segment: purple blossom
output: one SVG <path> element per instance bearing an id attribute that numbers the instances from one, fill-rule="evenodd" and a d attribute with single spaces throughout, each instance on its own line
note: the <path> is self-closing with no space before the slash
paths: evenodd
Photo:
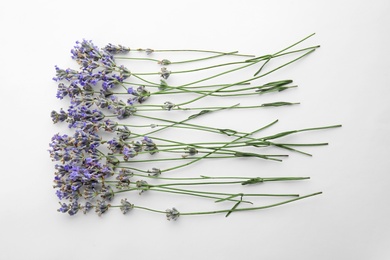
<path id="1" fill-rule="evenodd" d="M 130 50 L 130 48 L 121 45 L 117 45 L 117 46 L 110 43 L 103 48 L 103 49 L 107 52 L 111 54 L 125 54 L 129 52 Z"/>
<path id="2" fill-rule="evenodd" d="M 60 203 L 61 206 L 57 211 L 62 213 L 66 213 L 69 209 L 68 205 L 65 203 Z"/>
<path id="3" fill-rule="evenodd" d="M 77 201 L 73 201 L 75 202 L 72 202 L 68 211 L 68 214 L 72 216 L 73 215 L 77 214 L 77 213 L 80 208 L 80 206 Z"/>
<path id="4" fill-rule="evenodd" d="M 130 148 L 126 146 L 125 146 L 122 151 L 122 153 L 124 156 L 124 160 L 127 161 L 128 161 L 129 158 L 134 158 L 138 153 L 133 149 L 135 148 Z"/>
<path id="5" fill-rule="evenodd" d="M 53 110 L 51 113 L 51 116 L 53 123 L 63 122 L 68 118 L 68 114 L 61 108 L 59 112 L 59 113 Z"/>
<path id="6" fill-rule="evenodd" d="M 111 204 L 108 204 L 104 201 L 97 200 L 97 205 L 95 207 L 95 212 L 100 216 L 105 213 L 108 209 L 110 205 Z"/>
<path id="7" fill-rule="evenodd" d="M 82 207 L 81 208 L 83 209 L 83 213 L 85 214 L 91 210 L 93 206 L 92 203 L 88 202 L 86 202 L 86 204 Z"/>

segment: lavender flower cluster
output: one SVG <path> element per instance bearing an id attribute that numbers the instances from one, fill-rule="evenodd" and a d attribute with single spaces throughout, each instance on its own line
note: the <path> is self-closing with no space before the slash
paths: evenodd
<path id="1" fill-rule="evenodd" d="M 69 203 L 60 203 L 61 208 L 57 211 L 74 215 L 81 209 L 85 214 L 93 208 L 100 215 L 106 212 L 115 194 L 111 186 L 104 181 L 115 175 L 115 166 L 119 161 L 114 154 L 119 154 L 126 161 L 144 151 L 154 154 L 159 150 L 151 138 L 145 136 L 139 140 L 126 142 L 132 132 L 125 126 L 119 127 L 117 122 L 106 118 L 102 110 L 106 109 L 119 119 L 129 118 L 137 109 L 131 105 L 135 103 L 142 103 L 150 96 L 149 91 L 143 86 L 139 86 L 136 90 L 130 87 L 126 91 L 132 96 L 128 99 L 127 104 L 111 93 L 110 90 L 118 86 L 126 79 L 131 76 L 131 72 L 124 66 L 117 66 L 114 60 L 113 54 L 126 53 L 130 50 L 126 47 L 109 44 L 101 50 L 90 41 L 84 40 L 77 43 L 71 51 L 73 59 L 80 65 L 80 70 L 64 69 L 55 66 L 56 74 L 53 80 L 59 83 L 56 98 L 61 99 L 67 96 L 71 99 L 68 110 L 52 111 L 51 116 L 53 123 L 64 122 L 68 123 L 69 128 L 75 129 L 74 136 L 55 134 L 51 140 L 49 153 L 53 161 L 57 162 L 55 169 L 54 186 L 58 199 L 62 200 L 67 199 Z M 132 171 L 124 169 L 120 169 L 116 176 L 117 183 L 116 188 L 121 189 L 129 187 Z M 117 136 L 107 141 L 103 141 L 98 131 L 103 131 L 111 133 L 117 133 Z M 120 209 L 125 214 L 130 211 L 133 205 L 123 198 Z M 111 153 L 105 154 L 98 149 L 104 144 Z M 79 202 L 81 198 L 86 201 L 82 206 Z M 156 172 L 156 168 L 150 172 Z"/>

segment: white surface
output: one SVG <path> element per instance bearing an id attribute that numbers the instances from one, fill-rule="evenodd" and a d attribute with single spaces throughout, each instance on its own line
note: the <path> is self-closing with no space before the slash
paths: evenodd
<path id="1" fill-rule="evenodd" d="M 105 259 L 109 258 L 164 259 L 345 259 L 362 259 L 381 260 L 390 258 L 390 210 L 389 137 L 390 125 L 389 112 L 390 78 L 388 61 L 390 57 L 389 15 L 390 1 L 285 1 L 87 1 L 4 1 L 0 3 L 1 45 L 2 54 L 0 66 L 1 75 L 2 147 L 2 186 L 0 190 L 0 259 Z M 97 44 L 120 43 L 136 47 L 165 48 L 196 48 L 240 51 L 250 53 L 274 52 L 313 32 L 317 33 L 307 44 L 321 44 L 321 48 L 312 55 L 277 74 L 281 78 L 292 78 L 299 85 L 298 89 L 281 94 L 274 98 L 301 102 L 301 106 L 263 111 L 258 111 L 259 123 L 238 124 L 245 131 L 279 117 L 281 123 L 274 129 L 283 130 L 342 123 L 344 128 L 299 136 L 296 140 L 330 141 L 330 146 L 309 149 L 315 156 L 310 158 L 296 154 L 281 164 L 261 162 L 255 166 L 273 175 L 311 176 L 311 180 L 300 184 L 272 186 L 282 191 L 295 190 L 302 194 L 323 191 L 323 195 L 265 211 L 233 214 L 228 219 L 221 215 L 182 218 L 175 222 L 167 222 L 163 216 L 138 210 L 125 216 L 113 211 L 100 218 L 94 215 L 70 217 L 56 212 L 58 205 L 52 188 L 53 166 L 46 151 L 51 136 L 63 128 L 52 125 L 49 115 L 51 110 L 66 106 L 55 99 L 56 85 L 52 80 L 55 64 L 64 67 L 73 65 L 68 52 L 76 40 L 91 39 Z M 209 163 L 195 166 L 203 172 L 223 168 L 220 163 Z M 216 117 L 219 124 L 231 119 L 227 113 L 225 118 Z"/>

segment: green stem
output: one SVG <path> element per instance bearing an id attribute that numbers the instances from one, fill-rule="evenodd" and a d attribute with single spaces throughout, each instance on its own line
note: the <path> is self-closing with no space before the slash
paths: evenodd
<path id="1" fill-rule="evenodd" d="M 235 194 L 229 193 L 215 192 L 191 190 L 185 189 L 176 188 L 168 187 L 161 187 L 159 188 L 164 189 L 178 191 L 185 191 L 193 193 L 204 194 L 216 195 L 227 196 L 231 196 Z M 297 197 L 300 195 L 298 194 L 270 194 L 250 193 L 243 193 L 243 196 L 246 197 Z"/>
<path id="2" fill-rule="evenodd" d="M 230 209 L 226 210 L 206 211 L 200 212 L 185 212 L 179 214 L 181 215 L 204 215 L 222 213 L 234 212 L 245 211 L 249 211 L 265 209 L 274 207 L 282 205 L 289 203 L 307 198 L 318 195 L 322 194 L 322 192 L 317 192 L 315 193 L 295 198 L 281 202 L 268 205 L 264 206 L 247 208 L 235 208 L 234 210 Z"/>
<path id="3" fill-rule="evenodd" d="M 227 143 L 221 147 L 216 149 L 213 151 L 201 157 L 199 157 L 194 160 L 193 160 L 190 162 L 177 166 L 163 170 L 160 172 L 165 172 L 170 171 L 187 166 L 196 162 L 202 159 L 206 158 L 212 154 L 219 149 L 226 147 L 226 146 L 235 142 L 241 139 L 260 131 L 265 129 L 276 123 L 276 121 L 264 127 L 258 129 L 250 133 L 246 134 L 243 136 L 239 137 L 228 143 Z"/>
<path id="4" fill-rule="evenodd" d="M 313 49 L 298 57 L 278 67 L 260 75 L 243 81 L 237 82 L 240 83 L 244 83 L 252 81 L 263 77 L 284 67 L 301 59 L 306 56 L 315 51 L 315 49 Z M 212 92 L 205 94 L 198 97 L 189 101 L 178 104 L 177 105 L 177 106 L 181 106 L 189 104 L 199 100 L 208 96 L 213 92 Z M 214 92 L 219 91 L 230 87 L 238 83 L 235 83 L 234 84 L 226 86 L 220 88 L 215 91 Z"/>
<path id="5" fill-rule="evenodd" d="M 239 55 L 238 51 L 230 52 L 210 51 L 212 50 L 195 50 L 191 49 L 177 50 L 171 50 L 168 49 L 164 50 L 153 50 L 153 52 L 195 52 L 208 53 L 221 54 L 234 53 L 229 55 L 231 55 L 235 56 L 250 57 L 254 57 L 254 55 L 240 54 Z"/>
<path id="6" fill-rule="evenodd" d="M 267 103 L 259 105 L 252 106 L 248 106 L 222 107 L 188 107 L 182 108 L 178 105 L 171 110 L 182 110 L 186 111 L 203 110 L 213 110 L 228 109 L 226 108 L 233 109 L 248 109 L 261 108 L 273 106 L 281 106 L 292 105 L 301 104 L 297 102 L 294 103 L 290 102 L 276 102 L 272 103 Z M 155 111 L 160 111 L 164 109 L 137 109 L 137 111 L 141 111 L 145 112 L 146 111 L 150 112 Z"/>

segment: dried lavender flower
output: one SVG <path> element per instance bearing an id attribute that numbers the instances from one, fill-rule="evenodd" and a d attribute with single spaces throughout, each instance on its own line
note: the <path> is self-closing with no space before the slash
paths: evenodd
<path id="1" fill-rule="evenodd" d="M 175 208 L 174 207 L 171 209 L 167 209 L 166 212 L 166 216 L 168 221 L 172 220 L 176 221 L 179 217 L 180 216 L 180 212 Z"/>

